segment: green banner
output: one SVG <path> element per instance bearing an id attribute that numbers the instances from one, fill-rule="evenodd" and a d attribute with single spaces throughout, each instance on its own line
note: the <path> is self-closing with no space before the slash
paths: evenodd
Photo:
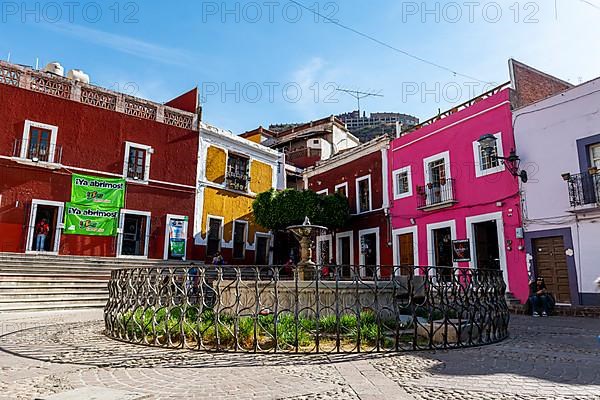
<path id="1" fill-rule="evenodd" d="M 71 202 L 80 205 L 85 205 L 89 206 L 96 205 L 105 209 L 108 208 L 115 209 L 124 207 L 125 187 L 125 180 L 121 178 L 104 178 L 81 175 L 73 174 L 72 179 Z"/>
<path id="2" fill-rule="evenodd" d="M 94 205 L 93 207 L 78 205 L 71 203 L 66 203 L 65 216 L 65 221 L 64 234 L 100 236 L 115 236 L 117 232 L 119 213 L 119 209 L 104 209 Z"/>

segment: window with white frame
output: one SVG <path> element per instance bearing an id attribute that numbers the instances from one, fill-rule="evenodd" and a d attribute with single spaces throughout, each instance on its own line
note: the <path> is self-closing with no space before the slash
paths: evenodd
<path id="1" fill-rule="evenodd" d="M 322 189 L 324 190 L 317 191 L 316 194 L 321 195 L 327 196 L 329 194 L 328 189 Z"/>
<path id="2" fill-rule="evenodd" d="M 590 167 L 592 167 L 596 168 L 600 171 L 600 144 L 595 144 L 589 147 L 590 151 Z"/>
<path id="3" fill-rule="evenodd" d="M 226 184 L 228 188 L 245 192 L 248 190 L 249 176 L 249 169 L 250 163 L 248 158 L 237 154 L 230 153 L 228 156 L 227 167 Z"/>
<path id="4" fill-rule="evenodd" d="M 346 182 L 343 183 L 335 186 L 335 193 L 347 198 L 348 196 L 348 183 Z"/>
<path id="5" fill-rule="evenodd" d="M 395 200 L 412 196 L 412 190 L 411 167 L 409 166 L 402 168 L 397 170 L 393 172 L 393 176 L 394 198 Z"/>
<path id="6" fill-rule="evenodd" d="M 48 163 L 60 162 L 60 148 L 58 152 L 56 143 L 58 127 L 51 125 L 26 120 L 20 147 L 20 158 L 28 159 L 37 162 L 50 162 Z"/>
<path id="7" fill-rule="evenodd" d="M 245 248 L 247 232 L 247 223 L 244 221 L 234 221 L 233 244 L 233 259 L 244 259 L 245 255 Z"/>
<path id="8" fill-rule="evenodd" d="M 358 214 L 367 212 L 372 209 L 371 186 L 371 179 L 370 175 L 356 179 L 356 200 L 357 212 Z"/>
<path id="9" fill-rule="evenodd" d="M 505 170 L 504 164 L 497 157 L 503 157 L 502 138 L 501 133 L 497 133 L 493 135 L 497 139 L 491 151 L 484 150 L 478 141 L 473 141 L 474 163 L 475 161 L 476 178 Z"/>
<path id="10" fill-rule="evenodd" d="M 151 146 L 129 142 L 126 142 L 124 166 L 124 176 L 129 180 L 134 181 L 147 182 L 149 179 L 150 161 L 152 150 Z"/>

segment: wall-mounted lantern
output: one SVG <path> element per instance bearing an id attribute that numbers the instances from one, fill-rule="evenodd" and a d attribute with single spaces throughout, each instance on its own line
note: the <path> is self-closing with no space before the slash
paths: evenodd
<path id="1" fill-rule="evenodd" d="M 497 160 L 502 160 L 504 164 L 508 170 L 512 175 L 521 179 L 523 183 L 527 183 L 528 179 L 527 171 L 521 170 L 519 169 L 520 165 L 520 159 L 513 148 L 508 157 L 501 157 L 493 153 L 496 147 L 496 143 L 497 139 L 494 135 L 490 134 L 485 134 L 479 138 L 478 142 L 483 150 L 485 151 L 490 158 Z"/>

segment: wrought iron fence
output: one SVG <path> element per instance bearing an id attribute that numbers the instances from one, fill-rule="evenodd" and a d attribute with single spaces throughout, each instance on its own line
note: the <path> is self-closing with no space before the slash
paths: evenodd
<path id="1" fill-rule="evenodd" d="M 243 267 L 202 265 L 185 268 L 133 268 L 113 271 L 109 286 L 109 299 L 104 311 L 106 335 L 116 339 L 137 344 L 221 352 L 390 352 L 468 347 L 498 342 L 508 336 L 509 313 L 504 295 L 506 288 L 501 271 L 461 268 L 421 267 L 317 266 L 317 279 L 302 281 L 296 268 L 268 266 Z M 350 269 L 352 277 L 344 279 L 342 272 Z"/>

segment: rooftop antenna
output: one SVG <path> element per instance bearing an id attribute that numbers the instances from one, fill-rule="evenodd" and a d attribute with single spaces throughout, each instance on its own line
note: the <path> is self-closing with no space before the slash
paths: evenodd
<path id="1" fill-rule="evenodd" d="M 356 99 L 357 101 L 359 118 L 361 118 L 360 107 L 360 100 L 364 98 L 371 97 L 384 97 L 384 96 L 380 94 L 381 90 L 379 92 L 375 93 L 358 91 L 359 90 L 354 90 L 338 88 L 335 90 L 339 91 L 344 92 L 350 95 Z"/>
<path id="2" fill-rule="evenodd" d="M 8 64 L 9 62 L 10 64 L 11 52 L 8 52 L 7 60 Z"/>
<path id="3" fill-rule="evenodd" d="M 38 70 L 39 70 L 39 57 L 36 57 L 36 65 L 35 69 Z"/>

